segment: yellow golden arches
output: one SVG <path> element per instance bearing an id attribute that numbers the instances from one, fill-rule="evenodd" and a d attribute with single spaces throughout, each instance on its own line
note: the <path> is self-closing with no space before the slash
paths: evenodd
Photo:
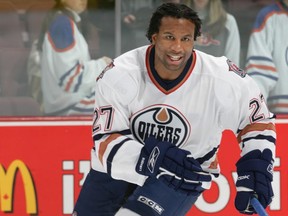
<path id="1" fill-rule="evenodd" d="M 13 195 L 14 187 L 14 182 L 16 177 L 17 171 L 21 174 L 23 182 L 24 190 L 25 190 L 26 208 L 27 214 L 36 214 L 37 212 L 37 208 L 36 193 L 34 184 L 29 170 L 25 164 L 20 160 L 14 160 L 7 169 L 7 171 L 6 172 L 4 168 L 1 163 L 0 166 L 0 207 L 2 211 L 7 212 L 11 212 L 12 210 L 12 204 L 14 193 Z"/>

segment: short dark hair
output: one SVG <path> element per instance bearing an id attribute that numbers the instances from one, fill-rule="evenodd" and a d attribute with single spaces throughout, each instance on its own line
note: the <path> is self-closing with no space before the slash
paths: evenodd
<path id="1" fill-rule="evenodd" d="M 160 5 L 152 15 L 151 19 L 150 20 L 149 26 L 147 30 L 146 36 L 151 43 L 152 41 L 152 35 L 159 32 L 160 24 L 161 26 L 161 21 L 163 17 L 171 17 L 179 19 L 182 18 L 189 20 L 193 23 L 195 24 L 195 31 L 194 40 L 196 40 L 198 36 L 202 35 L 200 31 L 202 23 L 201 20 L 198 16 L 197 12 L 196 12 L 185 4 L 171 3 L 165 3 L 161 5 Z"/>

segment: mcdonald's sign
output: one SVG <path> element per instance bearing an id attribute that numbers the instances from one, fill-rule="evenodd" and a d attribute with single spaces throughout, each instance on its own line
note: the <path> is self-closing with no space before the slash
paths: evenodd
<path id="1" fill-rule="evenodd" d="M 25 164 L 20 160 L 14 160 L 7 169 L 7 172 L 4 167 L 0 163 L 0 209 L 4 212 L 12 212 L 13 203 L 14 191 L 15 184 L 14 184 L 17 174 L 17 173 L 21 173 L 25 194 L 26 206 L 26 210 L 27 214 L 37 214 L 37 209 L 36 192 L 32 177 L 29 170 Z"/>
<path id="2" fill-rule="evenodd" d="M 89 152 L 91 148 L 91 121 L 89 116 L 89 121 L 80 121 L 74 122 L 75 118 L 68 119 L 57 118 L 43 117 L 44 121 L 39 118 L 39 121 L 24 120 L 19 122 L 2 120 L 0 116 L 0 216 L 8 215 L 13 216 L 36 215 L 47 216 L 71 216 L 76 201 L 86 176 L 90 169 L 90 159 Z M 237 177 L 237 173 L 235 173 L 235 164 L 240 154 L 240 151 L 236 137 L 231 131 L 224 131 L 221 143 L 221 148 L 219 151 L 219 159 L 221 166 L 222 173 L 218 178 L 214 180 L 210 190 L 205 191 L 194 206 L 187 214 L 187 216 L 214 216 L 241 215 L 234 206 L 234 201 L 236 194 L 235 181 Z M 287 197 L 288 187 L 288 177 L 287 173 L 288 161 L 287 153 L 288 149 L 287 140 L 288 122 L 288 118 L 282 120 L 278 119 L 276 123 L 277 131 L 277 144 L 276 159 L 274 163 L 274 170 L 273 181 L 274 197 L 272 202 L 267 209 L 268 215 L 279 216 L 288 215 L 288 201 Z M 45 146 L 45 151 L 38 145 Z M 42 139 L 48 135 L 49 133 L 49 139 Z M 39 157 L 40 159 L 46 163 L 39 163 Z"/>

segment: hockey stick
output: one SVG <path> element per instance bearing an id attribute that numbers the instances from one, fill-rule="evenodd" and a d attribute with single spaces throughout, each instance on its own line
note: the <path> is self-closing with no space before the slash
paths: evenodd
<path id="1" fill-rule="evenodd" d="M 261 204 L 256 197 L 253 197 L 251 200 L 251 204 L 259 216 L 269 216 L 268 214 Z"/>

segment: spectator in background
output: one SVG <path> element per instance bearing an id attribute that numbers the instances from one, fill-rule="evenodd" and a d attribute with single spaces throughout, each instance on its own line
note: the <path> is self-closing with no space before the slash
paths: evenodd
<path id="1" fill-rule="evenodd" d="M 199 16 L 203 23 L 201 35 L 195 44 L 195 48 L 199 50 L 215 56 L 227 56 L 231 60 L 237 65 L 241 64 L 240 63 L 240 39 L 238 27 L 237 23 L 233 15 L 229 14 L 224 8 L 221 0 L 187 0 L 184 3 L 191 7 L 198 12 Z"/>
<path id="2" fill-rule="evenodd" d="M 153 1 L 151 0 L 144 1 L 134 0 L 121 0 L 122 22 L 122 43 L 121 41 L 122 47 L 122 53 L 127 51 L 143 45 L 149 44 L 149 42 L 145 36 L 146 29 L 148 25 L 149 20 L 149 16 L 151 15 L 153 8 Z"/>
<path id="3" fill-rule="evenodd" d="M 39 38 L 38 45 L 41 52 L 40 60 L 41 62 L 41 74 L 44 110 L 45 114 L 50 115 L 90 115 L 93 113 L 94 101 L 94 90 L 96 78 L 111 60 L 111 59 L 105 56 L 96 60 L 91 60 L 87 42 L 81 30 L 81 19 L 80 14 L 86 10 L 87 4 L 87 0 L 56 0 L 56 4 L 46 18 Z"/>
<path id="4" fill-rule="evenodd" d="M 145 36 L 147 28 L 148 28 L 149 20 L 151 16 L 154 9 L 163 3 L 169 3 L 167 2 L 176 3 L 180 3 L 181 0 L 149 0 L 145 1 L 133 0 L 121 0 L 122 20 L 123 25 L 122 30 L 122 52 L 126 52 L 139 46 L 149 45 L 150 43 Z"/>
<path id="5" fill-rule="evenodd" d="M 280 0 L 263 8 L 258 14 L 249 40 L 246 69 L 248 74 L 254 78 L 258 84 L 267 101 L 267 103 L 271 111 L 275 113 L 288 113 L 288 38 L 288 31 L 287 27 L 288 21 L 288 0 Z"/>

